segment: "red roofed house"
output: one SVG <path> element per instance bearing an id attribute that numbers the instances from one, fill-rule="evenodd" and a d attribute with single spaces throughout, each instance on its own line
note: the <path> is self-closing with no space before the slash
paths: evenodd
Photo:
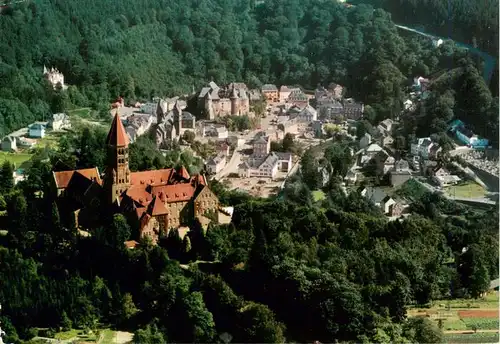
<path id="1" fill-rule="evenodd" d="M 118 113 L 116 113 L 106 140 L 109 150 L 109 161 L 102 182 L 97 168 L 69 171 L 54 172 L 54 178 L 57 189 L 57 194 L 61 197 L 70 197 L 77 200 L 80 207 L 84 207 L 93 199 L 84 197 L 90 190 L 93 197 L 99 191 L 106 203 L 118 206 L 121 211 L 133 215 L 137 220 L 140 236 L 149 236 L 155 244 L 162 230 L 166 235 L 170 229 L 176 229 L 184 225 L 190 225 L 194 219 L 204 220 L 207 211 L 217 211 L 219 206 L 218 199 L 207 185 L 207 181 L 203 175 L 190 176 L 185 168 L 135 172 L 129 171 L 129 154 L 128 150 L 129 140 Z"/>

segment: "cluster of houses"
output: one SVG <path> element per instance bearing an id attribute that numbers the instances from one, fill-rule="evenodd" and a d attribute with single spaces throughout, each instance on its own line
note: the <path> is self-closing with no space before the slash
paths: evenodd
<path id="1" fill-rule="evenodd" d="M 263 133 L 255 138 L 252 144 L 252 154 L 243 162 L 238 167 L 238 176 L 242 178 L 247 178 L 254 177 L 275 179 L 278 172 L 288 173 L 292 167 L 292 154 L 288 152 L 271 152 L 270 150 L 272 138 Z"/>
<path id="2" fill-rule="evenodd" d="M 35 122 L 28 126 L 27 130 L 21 129 L 6 136 L 2 139 L 1 146 L 2 151 L 15 152 L 21 149 L 28 149 L 34 146 L 37 140 L 45 137 L 47 131 L 59 131 L 66 130 L 71 128 L 71 123 L 67 114 L 63 113 L 58 113 L 52 115 L 48 122 Z"/>

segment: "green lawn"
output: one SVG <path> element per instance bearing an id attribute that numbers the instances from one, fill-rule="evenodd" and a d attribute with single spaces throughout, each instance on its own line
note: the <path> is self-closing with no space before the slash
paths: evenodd
<path id="1" fill-rule="evenodd" d="M 478 184 L 473 182 L 468 182 L 463 184 L 447 187 L 445 189 L 445 193 L 450 196 L 453 196 L 467 198 L 478 198 L 482 197 L 486 194 L 486 190 Z"/>
<path id="2" fill-rule="evenodd" d="M 321 201 L 325 199 L 325 195 L 323 191 L 321 190 L 316 190 L 312 192 L 312 194 L 314 201 Z"/>
<path id="3" fill-rule="evenodd" d="M 73 329 L 69 331 L 67 331 L 59 332 L 55 334 L 54 338 L 57 339 L 61 340 L 65 340 L 76 337 L 82 332 L 81 330 Z"/>
<path id="4" fill-rule="evenodd" d="M 461 319 L 457 318 L 451 318 L 443 321 L 443 325 L 442 329 L 443 331 L 454 330 L 467 330 L 467 326 L 466 325 Z"/>
<path id="5" fill-rule="evenodd" d="M 33 154 L 21 153 L 11 153 L 0 151 L 0 164 L 7 160 L 14 164 L 16 168 L 25 168 L 29 166 L 29 160 L 31 159 L 32 155 Z"/>
<path id="6" fill-rule="evenodd" d="M 92 110 L 89 108 L 81 108 L 79 109 L 69 110 L 68 112 L 68 116 L 73 117 L 85 118 L 89 118 Z"/>
<path id="7" fill-rule="evenodd" d="M 116 332 L 108 329 L 104 330 L 102 331 L 103 336 L 101 341 L 100 344 L 114 344 L 115 333 Z"/>
<path id="8" fill-rule="evenodd" d="M 499 343 L 499 333 L 475 333 L 473 334 L 445 334 L 445 339 L 447 343 Z"/>

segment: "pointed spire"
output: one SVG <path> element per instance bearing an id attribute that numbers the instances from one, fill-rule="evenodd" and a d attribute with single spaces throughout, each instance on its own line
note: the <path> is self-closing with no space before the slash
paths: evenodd
<path id="1" fill-rule="evenodd" d="M 115 115 L 115 116 L 111 125 L 111 128 L 108 134 L 106 142 L 109 145 L 120 147 L 127 147 L 129 143 L 129 140 L 123 125 L 120 118 L 118 110 Z"/>
<path id="2" fill-rule="evenodd" d="M 43 73 L 44 75 L 48 73 L 47 67 L 44 65 L 43 69 Z"/>

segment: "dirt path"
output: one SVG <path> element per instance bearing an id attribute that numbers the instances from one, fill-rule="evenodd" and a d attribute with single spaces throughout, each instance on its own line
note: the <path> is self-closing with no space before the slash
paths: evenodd
<path id="1" fill-rule="evenodd" d="M 124 344 L 131 343 L 133 338 L 133 333 L 120 331 L 116 331 L 114 342 L 114 343 L 119 344 Z"/>
<path id="2" fill-rule="evenodd" d="M 444 334 L 465 334 L 484 333 L 497 333 L 500 331 L 497 329 L 493 329 L 495 330 L 479 330 L 475 331 L 471 330 L 451 330 L 443 331 Z"/>

